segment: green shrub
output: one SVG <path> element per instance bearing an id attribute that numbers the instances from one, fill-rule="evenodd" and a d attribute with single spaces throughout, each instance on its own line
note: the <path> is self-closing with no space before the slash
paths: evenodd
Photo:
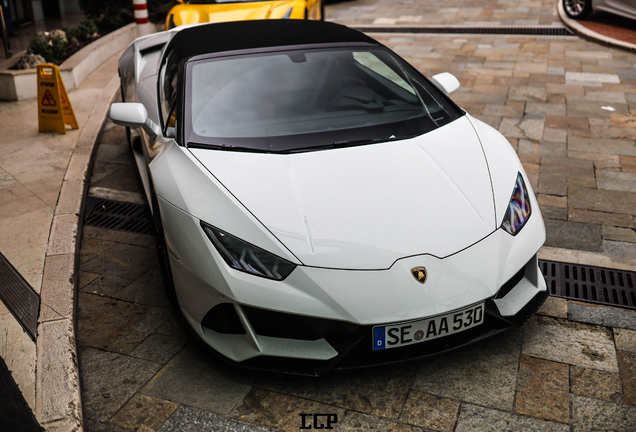
<path id="1" fill-rule="evenodd" d="M 97 0 L 79 0 L 80 7 L 84 12 L 87 18 L 81 20 L 77 27 L 69 27 L 62 29 L 66 34 L 66 41 L 60 37 L 51 37 L 48 32 L 40 32 L 32 39 L 27 51 L 30 54 L 41 54 L 47 62 L 59 64 L 83 46 L 104 35 L 109 33 L 134 21 L 134 9 L 132 0 L 113 0 L 109 1 Z M 149 19 L 154 23 L 165 23 L 167 12 L 178 3 L 174 0 L 148 0 Z"/>
<path id="2" fill-rule="evenodd" d="M 77 27 L 63 28 L 67 36 L 67 38 L 70 42 L 74 37 L 78 42 L 83 43 L 90 42 L 98 37 L 98 31 L 99 19 L 91 18 L 87 19 L 82 19 Z"/>
<path id="3" fill-rule="evenodd" d="M 38 34 L 33 37 L 27 50 L 27 54 L 38 54 L 43 56 L 48 63 L 60 64 L 67 56 L 67 52 L 69 47 L 69 42 L 58 36 L 54 37 L 51 37 L 48 32 L 38 32 Z"/>
<path id="4" fill-rule="evenodd" d="M 149 16 L 150 21 L 156 24 L 165 24 L 168 12 L 176 5 L 180 3 L 174 0 L 147 0 L 148 4 Z"/>
<path id="5" fill-rule="evenodd" d="M 79 0 L 80 9 L 90 18 L 109 16 L 113 17 L 118 16 L 123 13 L 127 13 L 132 16 L 133 4 L 132 0 L 111 0 L 107 1 L 99 0 Z"/>
<path id="6" fill-rule="evenodd" d="M 102 18 L 102 23 L 99 27 L 100 34 L 104 34 L 120 27 L 134 21 L 134 9 L 132 0 L 112 0 L 108 1 L 98 0 L 79 0 L 79 5 L 84 14 L 91 18 Z M 167 12 L 175 5 L 179 3 L 174 0 L 147 0 L 150 21 L 154 23 L 160 23 L 165 22 Z"/>

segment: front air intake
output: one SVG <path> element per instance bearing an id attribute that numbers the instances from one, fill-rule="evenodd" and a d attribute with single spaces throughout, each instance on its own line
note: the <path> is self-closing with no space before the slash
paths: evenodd
<path id="1" fill-rule="evenodd" d="M 201 322 L 202 326 L 219 333 L 226 334 L 245 334 L 245 331 L 235 310 L 233 304 L 229 303 L 221 303 L 210 310 L 205 316 Z"/>

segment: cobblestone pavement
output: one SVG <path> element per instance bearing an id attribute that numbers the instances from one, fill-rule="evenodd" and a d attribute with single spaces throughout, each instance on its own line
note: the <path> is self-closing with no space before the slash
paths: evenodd
<path id="1" fill-rule="evenodd" d="M 234 369 L 219 362 L 190 340 L 180 319 L 173 315 L 164 296 L 152 237 L 84 226 L 81 255 L 78 329 L 79 359 L 83 383 L 85 420 L 88 431 L 157 430 L 298 430 L 302 424 L 301 413 L 337 413 L 336 430 L 451 431 L 533 431 L 636 430 L 636 312 L 552 298 L 525 327 L 509 331 L 476 346 L 442 356 L 396 366 L 333 374 L 321 379 L 302 379 Z M 471 114 L 499 129 L 517 150 L 540 201 L 548 233 L 547 245 L 636 258 L 634 220 L 636 213 L 636 55 L 590 43 L 575 37 L 377 35 L 372 35 L 394 49 L 428 76 L 444 71 L 455 73 L 463 86 L 451 96 Z M 108 124 L 102 137 L 93 176 L 93 185 L 137 193 L 141 191 L 125 142 L 123 129 Z M 331 20 L 341 8 L 350 7 L 363 19 L 359 7 L 389 7 L 387 1 L 339 3 L 327 9 Z M 370 10 L 376 17 L 405 15 L 396 5 L 392 14 Z M 444 7 L 467 8 L 474 3 L 444 3 Z M 545 3 L 537 2 L 523 3 L 529 12 Z M 508 3 L 491 3 L 508 11 Z"/>
<path id="2" fill-rule="evenodd" d="M 539 25 L 562 25 L 557 13 L 555 0 L 535 0 L 527 1 L 505 0 L 451 0 L 435 1 L 401 0 L 345 0 L 329 4 L 326 9 L 326 18 L 331 21 L 349 25 L 369 24 L 386 25 L 471 25 L 479 26 L 514 25 L 534 26 Z"/>

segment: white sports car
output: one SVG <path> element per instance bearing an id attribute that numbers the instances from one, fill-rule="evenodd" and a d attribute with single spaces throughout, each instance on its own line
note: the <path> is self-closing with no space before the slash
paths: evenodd
<path id="1" fill-rule="evenodd" d="M 133 41 L 121 57 L 119 65 L 124 102 L 111 105 L 110 119 L 129 128 L 132 148 L 154 217 L 166 291 L 199 337 L 224 358 L 242 366 L 317 375 L 331 370 L 394 362 L 439 353 L 486 338 L 513 325 L 522 325 L 547 298 L 546 284 L 537 266 L 537 252 L 545 240 L 545 229 L 535 196 L 515 151 L 499 132 L 467 114 L 447 97 L 460 83 L 448 72 L 428 79 L 390 50 L 364 34 L 334 23 L 290 20 L 265 20 L 180 27 Z"/>
<path id="2" fill-rule="evenodd" d="M 579 19 L 583 19 L 590 15 L 594 10 L 598 10 L 618 15 L 627 18 L 636 19 L 636 0 L 561 0 L 566 13 L 570 18 Z"/>

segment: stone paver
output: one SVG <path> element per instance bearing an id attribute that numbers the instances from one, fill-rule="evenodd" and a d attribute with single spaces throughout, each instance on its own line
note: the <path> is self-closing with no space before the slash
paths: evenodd
<path id="1" fill-rule="evenodd" d="M 551 219 L 546 219 L 545 222 L 547 234 L 545 245 L 548 246 L 558 247 L 564 244 L 568 244 L 572 248 L 578 250 L 584 250 L 594 252 L 602 252 L 603 248 L 602 237 L 602 227 L 598 225 L 576 222 L 569 222 Z"/>
<path id="2" fill-rule="evenodd" d="M 169 421 L 162 426 L 160 432 L 168 432 L 177 430 L 183 432 L 197 432 L 202 430 L 234 432 L 264 432 L 273 431 L 270 428 L 255 426 L 251 424 L 230 419 L 221 416 L 187 407 L 182 406 L 171 416 Z"/>
<path id="3" fill-rule="evenodd" d="M 287 377 L 265 377 L 258 380 L 254 385 L 257 387 L 302 398 L 308 398 L 326 404 L 377 416 L 396 419 L 400 416 L 417 368 L 413 364 L 378 368 L 374 374 L 370 375 L 363 371 L 355 371 L 347 373 L 337 373 L 320 380 L 309 378 Z"/>
<path id="4" fill-rule="evenodd" d="M 636 407 L 582 396 L 571 395 L 572 415 L 572 421 L 571 425 L 574 431 L 590 431 L 609 430 L 626 432 L 633 431 L 636 424 Z"/>
<path id="5" fill-rule="evenodd" d="M 570 369 L 570 392 L 574 394 L 615 402 L 621 402 L 622 386 L 619 374 L 571 366 Z"/>
<path id="6" fill-rule="evenodd" d="M 497 432 L 515 432 L 519 431 L 546 432 L 565 432 L 570 430 L 569 425 L 544 420 L 526 416 L 516 416 L 511 413 L 463 403 L 459 416 L 458 422 L 455 431 L 460 432 L 488 431 Z"/>
<path id="7" fill-rule="evenodd" d="M 420 367 L 412 385 L 413 389 L 432 394 L 508 411 L 513 411 L 514 399 L 522 336 L 520 332 L 512 330 L 476 345 L 456 352 L 451 355 L 436 356 L 423 363 Z"/>
<path id="8" fill-rule="evenodd" d="M 522 352 L 525 355 L 577 366 L 612 372 L 618 372 L 616 353 L 611 333 L 607 328 L 599 326 L 593 326 L 555 319 L 548 317 L 537 315 L 530 320 L 524 327 L 524 338 Z"/>
<path id="9" fill-rule="evenodd" d="M 190 346 L 163 369 L 161 373 L 143 390 L 144 394 L 201 409 L 227 415 L 242 399 L 249 391 L 254 379 L 251 373 L 247 372 L 241 373 L 232 369 L 228 370 L 212 360 L 210 354 L 201 348 Z"/>
<path id="10" fill-rule="evenodd" d="M 86 348 L 80 351 L 82 382 L 83 380 L 84 410 L 87 418 L 103 422 L 110 418 L 160 369 L 161 365 L 141 359 L 92 348 Z"/>
<path id="11" fill-rule="evenodd" d="M 614 335 L 616 347 L 619 350 L 625 351 L 636 352 L 636 331 L 619 328 L 614 328 Z"/>
<path id="12" fill-rule="evenodd" d="M 636 323 L 634 311 L 630 310 L 605 306 L 571 301 L 568 305 L 568 316 L 570 320 L 585 323 L 602 325 L 608 327 L 614 327 L 618 328 L 636 330 Z"/>
<path id="13" fill-rule="evenodd" d="M 566 299 L 554 297 L 549 297 L 539 310 L 537 312 L 538 314 L 550 316 L 558 318 L 567 318 L 568 308 L 568 302 Z"/>
<path id="14" fill-rule="evenodd" d="M 402 421 L 434 430 L 444 432 L 452 432 L 455 426 L 461 402 L 413 390 L 410 393 L 401 416 Z"/>
<path id="15" fill-rule="evenodd" d="M 91 294 L 81 293 L 79 297 L 78 326 L 78 343 L 123 354 L 130 354 L 166 320 L 172 315 L 169 307 L 155 308 Z M 103 331 L 104 327 L 110 331 Z"/>
<path id="16" fill-rule="evenodd" d="M 238 420 L 282 430 L 298 430 L 302 424 L 302 418 L 300 414 L 306 413 L 310 414 L 319 413 L 325 413 L 334 414 L 343 419 L 345 409 L 331 406 L 310 400 L 254 388 L 246 395 L 238 409 Z"/>
<path id="17" fill-rule="evenodd" d="M 618 356 L 619 368 L 621 373 L 624 396 L 625 402 L 632 405 L 636 405 L 636 353 L 630 352 L 617 351 Z"/>
<path id="18" fill-rule="evenodd" d="M 132 430 L 139 429 L 143 427 L 153 430 L 159 429 L 172 415 L 179 406 L 178 404 L 160 399 L 150 397 L 137 393 L 122 407 L 112 419 L 112 423 L 127 429 Z"/>
<path id="19" fill-rule="evenodd" d="M 569 409 L 568 366 L 561 363 L 556 363 L 536 358 L 522 356 L 519 366 L 515 412 L 562 423 L 569 423 Z"/>

